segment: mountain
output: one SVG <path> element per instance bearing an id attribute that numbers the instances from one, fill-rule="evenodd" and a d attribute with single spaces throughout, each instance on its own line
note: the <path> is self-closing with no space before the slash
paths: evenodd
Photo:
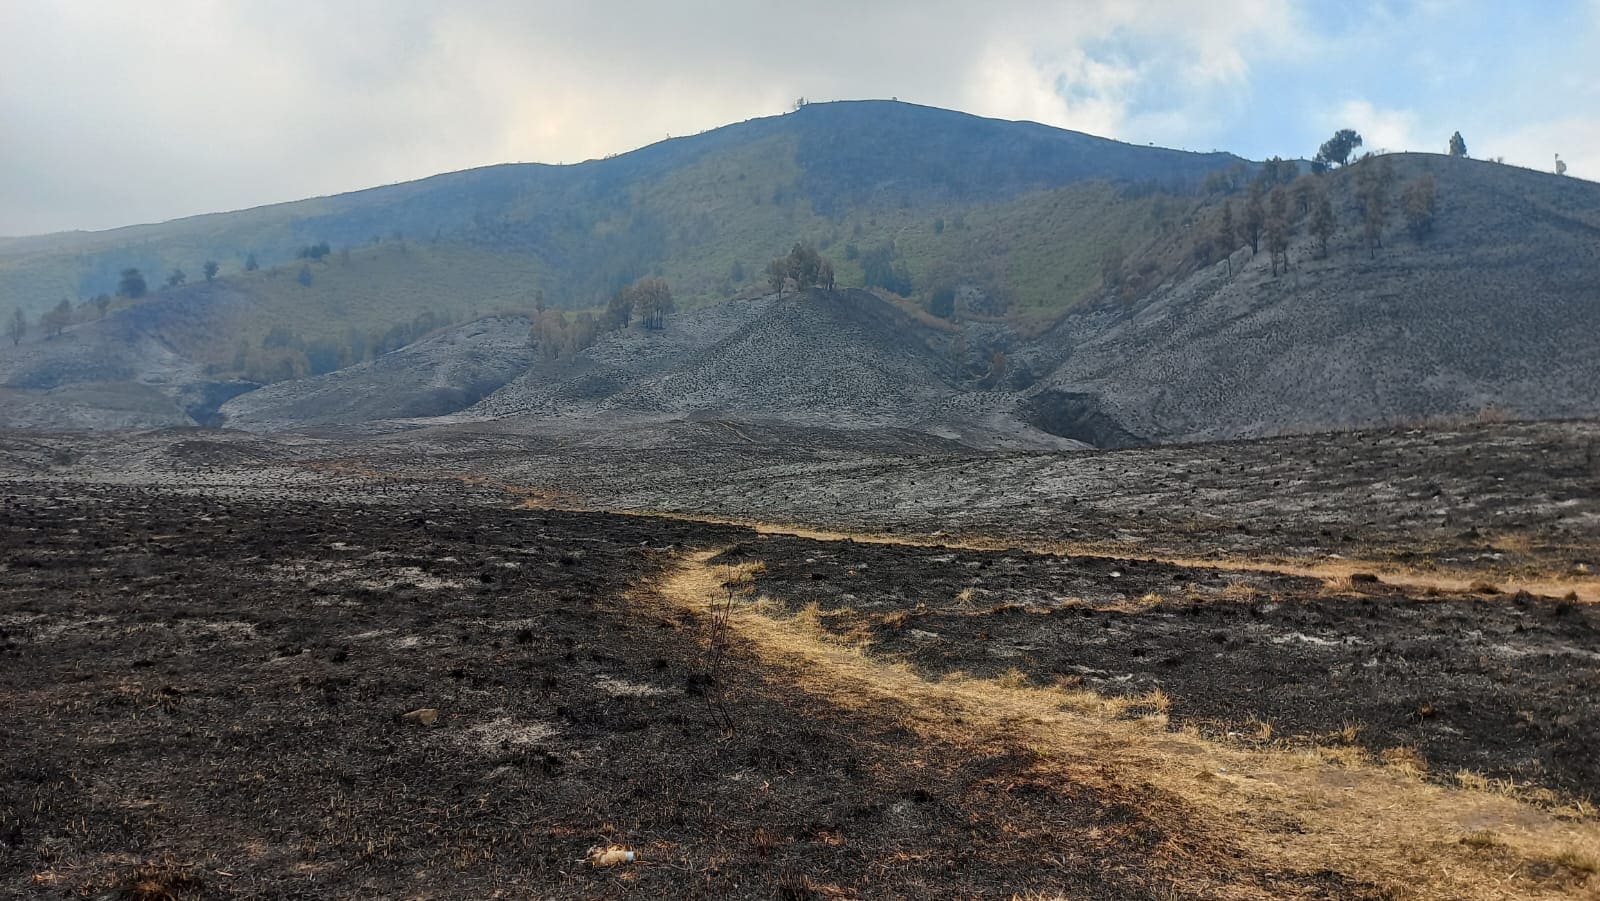
<path id="1" fill-rule="evenodd" d="M 999 121 L 888 100 L 810 104 L 789 115 L 754 120 L 575 165 L 520 164 L 493 166 L 335 196 L 93 233 L 68 233 L 0 242 L 0 307 L 17 304 L 34 316 L 61 300 L 116 291 L 121 270 L 137 266 L 154 285 L 176 266 L 196 278 L 205 260 L 215 260 L 234 287 L 267 305 L 317 311 L 341 301 L 351 323 L 370 328 L 370 315 L 415 315 L 426 302 L 468 314 L 468 301 L 435 296 L 444 284 L 478 304 L 527 306 L 538 289 L 556 306 L 590 307 L 638 276 L 659 270 L 688 302 L 713 302 L 759 280 L 762 265 L 800 239 L 842 251 L 848 242 L 863 250 L 892 240 L 914 269 L 926 271 L 957 244 L 980 238 L 986 254 L 1037 256 L 1039 243 L 1008 231 L 1019 215 L 1053 219 L 1034 207 L 1069 205 L 1102 220 L 1120 196 L 1115 185 L 1192 187 L 1212 171 L 1240 162 L 1236 157 L 1136 146 L 1030 123 Z M 1031 272 L 1020 289 L 1027 303 L 1051 307 L 1092 281 L 1092 256 Z M 330 249 L 307 290 L 270 273 L 275 266 L 299 269 L 298 251 L 326 242 Z M 345 264 L 383 280 L 382 290 L 350 292 L 332 276 Z M 1088 221 L 1067 215 L 1040 237 L 1083 231 Z M 1105 222 L 1110 233 L 1140 231 L 1139 222 Z M 860 276 L 854 260 L 840 259 L 841 275 Z M 400 274 L 386 271 L 402 263 L 399 247 L 413 254 Z M 252 254 L 262 268 L 250 273 L 240 268 Z M 427 296 L 396 301 L 395 292 Z"/>
<path id="2" fill-rule="evenodd" d="M 520 418 L 643 423 L 687 419 L 909 430 L 982 447 L 1127 446 L 1433 418 L 1600 415 L 1600 185 L 1490 163 L 1423 154 L 1374 157 L 1319 177 L 1217 154 L 1183 153 L 896 103 L 823 103 L 575 166 L 500 166 L 334 197 L 137 228 L 0 242 L 0 287 L 51 276 L 99 286 L 131 259 L 173 260 L 252 252 L 263 266 L 116 302 L 61 331 L 0 350 L 0 418 L 12 426 L 104 428 L 199 423 L 272 430 Z M 554 354 L 527 346 L 532 307 L 593 307 L 618 285 L 646 272 L 666 277 L 680 305 L 661 330 L 637 324 Z M 836 265 L 840 283 L 873 288 L 771 295 L 761 270 L 795 242 L 811 243 Z M 1225 208 L 1241 223 L 1253 178 L 1278 184 L 1287 269 L 1239 232 L 1217 242 Z M 1363 226 L 1362 184 L 1385 183 L 1387 219 L 1369 248 Z M 1325 256 L 1311 230 L 1312 206 L 1326 192 L 1335 227 Z M 1422 183 L 1435 185 L 1425 218 L 1410 222 Z"/>

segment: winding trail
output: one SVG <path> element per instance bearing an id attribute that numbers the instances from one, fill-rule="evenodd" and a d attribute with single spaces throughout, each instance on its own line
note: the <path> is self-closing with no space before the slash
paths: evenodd
<path id="1" fill-rule="evenodd" d="M 1391 889 L 1397 897 L 1428 899 L 1573 897 L 1574 884 L 1539 878 L 1563 852 L 1600 861 L 1600 822 L 1566 820 L 1498 793 L 1439 787 L 1401 769 L 1366 764 L 1337 765 L 1314 750 L 1253 750 L 1209 741 L 1191 732 L 1169 731 L 1165 717 L 1117 718 L 1115 704 L 1090 692 L 1028 686 L 1019 681 L 922 677 L 906 665 L 833 640 L 802 616 L 787 616 L 776 603 L 747 599 L 736 603 L 729 626 L 747 651 L 793 675 L 796 687 L 832 705 L 865 712 L 895 710 L 901 725 L 923 734 L 998 738 L 1029 749 L 1047 759 L 1064 780 L 1097 787 L 1111 780 L 1144 782 L 1185 802 L 1196 813 L 1192 821 L 1172 825 L 1181 832 L 1220 838 L 1266 866 L 1310 872 L 1330 870 Z M 704 612 L 713 599 L 726 599 L 741 570 L 713 563 L 721 548 L 689 552 L 657 587 L 666 599 L 687 610 Z M 1465 844 L 1462 838 L 1492 830 L 1492 846 Z M 1255 897 L 1254 889 L 1220 892 L 1225 897 Z"/>
<path id="2" fill-rule="evenodd" d="M 1339 582 L 1357 573 L 1379 574 L 1384 584 L 1416 591 L 1455 594 L 1480 593 L 1485 584 L 1504 594 L 1526 593 L 1550 597 L 1572 597 L 1584 603 L 1600 603 L 1600 577 L 1553 580 L 1494 580 L 1481 576 L 1466 578 L 1433 573 L 1405 572 L 1380 562 L 1345 558 L 1312 564 L 1241 558 L 1206 558 L 1156 555 L 1109 550 L 1104 545 L 1016 541 L 984 538 L 959 538 L 936 535 L 896 535 L 824 529 L 801 525 L 671 512 L 670 511 L 606 510 L 617 514 L 653 516 L 711 524 L 741 526 L 760 533 L 832 542 L 836 541 L 984 551 L 1013 551 L 1053 556 L 1136 561 L 1215 570 L 1271 573 Z"/>

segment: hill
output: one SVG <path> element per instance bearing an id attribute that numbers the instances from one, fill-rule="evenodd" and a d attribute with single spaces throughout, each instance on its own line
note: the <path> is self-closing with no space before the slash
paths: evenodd
<path id="1" fill-rule="evenodd" d="M 390 419 L 435 416 L 459 410 L 498 388 L 526 369 L 533 357 L 528 342 L 529 319 L 519 316 L 495 316 L 478 320 L 419 341 L 368 362 L 340 369 L 317 378 L 279 382 L 234 398 L 221 406 L 220 417 L 229 427 L 263 429 L 348 424 Z"/>
<path id="2" fill-rule="evenodd" d="M 1006 123 L 895 103 L 820 104 L 576 166 L 500 166 L 331 198 L 106 233 L 13 240 L 0 245 L 0 283 L 64 267 L 91 271 L 96 254 L 259 245 L 260 267 L 112 303 L 107 314 L 0 351 L 0 413 L 17 426 L 110 427 L 224 422 L 253 429 L 337 426 L 447 415 L 455 420 L 526 416 L 610 423 L 700 419 L 906 430 L 982 446 L 1128 446 L 1434 418 L 1596 416 L 1600 407 L 1600 185 L 1484 162 L 1429 155 L 1382 155 L 1318 177 L 1287 166 L 1137 147 L 1024 123 Z M 665 274 L 680 304 L 663 329 L 627 328 L 555 358 L 526 347 L 527 315 L 540 296 L 551 306 L 591 306 L 621 281 L 644 272 Z M 850 289 L 775 297 L 766 288 L 761 264 L 799 239 L 822 249 Z M 1281 256 L 1242 230 L 1254 179 L 1282 227 Z M 1364 231 L 1364 191 L 1385 184 L 1376 232 Z M 1312 223 L 1325 193 L 1331 232 L 1325 254 Z M 1425 220 L 1408 221 L 1423 182 L 1431 184 Z M 1236 226 L 1220 238 L 1225 211 Z"/>
<path id="3" fill-rule="evenodd" d="M 571 165 L 513 164 L 455 173 L 354 193 L 100 232 L 44 236 L 0 242 L 0 304 L 36 315 L 60 300 L 116 291 L 120 271 L 137 266 L 154 285 L 176 266 L 195 278 L 206 260 L 217 260 L 223 278 L 297 312 L 324 310 L 320 295 L 277 292 L 261 273 L 275 266 L 299 267 L 298 251 L 325 242 L 336 257 L 365 248 L 431 247 L 398 281 L 442 281 L 475 303 L 528 306 L 538 290 L 554 305 L 577 309 L 601 303 L 614 289 L 648 272 L 664 274 L 689 304 L 717 301 L 758 280 L 765 261 L 801 239 L 832 249 L 847 283 L 860 283 L 860 254 L 891 243 L 919 280 L 937 275 L 935 261 L 954 257 L 990 263 L 985 279 L 994 290 L 1014 290 L 1022 303 L 1049 308 L 1078 298 L 1093 280 L 1093 256 L 1069 251 L 1056 265 L 1043 262 L 1041 246 L 1081 246 L 1086 232 L 1125 237 L 1148 229 L 1149 204 L 1118 204 L 1126 185 L 1193 187 L 1210 172 L 1242 162 L 1235 157 L 1136 146 L 1029 123 L 1006 122 L 886 100 L 809 104 L 790 115 L 748 121 L 609 158 Z M 368 304 L 356 297 L 345 313 L 357 317 Z M 396 253 L 373 257 L 387 266 L 399 265 Z M 244 262 L 252 256 L 263 269 L 245 273 Z"/>
<path id="4" fill-rule="evenodd" d="M 1416 154 L 1389 158 L 1399 185 L 1430 174 L 1437 184 L 1437 207 L 1431 231 L 1419 239 L 1394 222 L 1374 253 L 1365 246 L 1355 191 L 1359 168 L 1326 177 L 1341 224 L 1324 259 L 1303 226 L 1290 244 L 1291 269 L 1274 277 L 1266 252 L 1251 257 L 1248 248 L 1154 292 L 1136 308 L 1072 312 L 1034 348 L 1056 366 L 1030 397 L 1042 415 L 1100 410 L 1129 432 L 1155 439 L 1209 439 L 1272 434 L 1288 429 L 1410 423 L 1433 417 L 1559 418 L 1600 414 L 1600 243 L 1600 186 L 1490 163 Z"/>

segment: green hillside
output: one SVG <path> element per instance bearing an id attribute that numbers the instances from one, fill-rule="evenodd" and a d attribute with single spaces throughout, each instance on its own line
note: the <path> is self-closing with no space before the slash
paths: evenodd
<path id="1" fill-rule="evenodd" d="M 760 282 L 765 262 L 799 240 L 815 244 L 834 262 L 843 284 L 864 283 L 863 259 L 875 252 L 911 276 L 910 293 L 921 296 L 940 284 L 969 284 L 1022 310 L 1061 310 L 1083 300 L 1098 284 L 1097 260 L 1106 245 L 1147 243 L 1208 173 L 1240 163 L 1227 154 L 1195 154 L 1129 145 L 1028 123 L 1004 122 L 893 102 L 812 104 L 786 116 L 755 120 L 572 166 L 506 165 L 336 196 L 103 232 L 43 236 L 0 243 L 0 309 L 18 305 L 33 317 L 65 297 L 79 299 L 114 290 L 121 269 L 137 266 L 154 288 L 174 266 L 184 269 L 192 284 L 167 293 L 230 291 L 245 297 L 250 334 L 283 321 L 307 330 L 367 329 L 430 309 L 459 316 L 496 308 L 526 309 L 540 291 L 551 305 L 575 309 L 597 306 L 618 287 L 646 274 L 665 276 L 684 307 L 720 300 Z M 311 286 L 297 283 L 299 248 L 325 242 L 333 253 L 311 267 Z M 217 286 L 194 286 L 207 259 L 222 266 Z M 251 254 L 263 269 L 242 271 Z"/>

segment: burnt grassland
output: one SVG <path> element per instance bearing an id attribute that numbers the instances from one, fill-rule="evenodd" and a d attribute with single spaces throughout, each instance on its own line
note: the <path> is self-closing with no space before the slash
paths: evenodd
<path id="1" fill-rule="evenodd" d="M 760 559 L 753 590 L 873 655 L 903 660 L 931 680 L 959 674 L 1077 688 L 1124 700 L 1129 714 L 1165 713 L 1175 727 L 1192 726 L 1215 738 L 1264 744 L 1352 747 L 1378 759 L 1399 756 L 1447 783 L 1495 780 L 1548 790 L 1547 800 L 1600 798 L 1600 607 L 1548 597 L 1420 594 L 1362 578 L 1333 586 L 1320 579 L 1257 571 L 1186 567 L 1150 561 L 850 542 L 845 544 L 773 535 L 729 549 L 726 559 Z"/>
<path id="2" fill-rule="evenodd" d="M 481 425 L 370 436 L 261 436 L 190 430 L 117 435 L 11 434 L 0 453 L 0 894 L 53 897 L 1000 897 L 1004 898 L 1557 897 L 1592 892 L 1600 866 L 1595 705 L 1600 638 L 1589 563 L 1598 542 L 1591 422 L 1349 433 L 1108 453 L 976 455 L 895 432 L 862 436 L 710 422 L 586 434 Z M 581 862 L 590 847 L 635 848 L 639 864 L 602 870 Z M 401 718 L 423 707 L 439 711 L 432 727 Z"/>
<path id="3" fill-rule="evenodd" d="M 747 530 L 641 517 L 506 509 L 483 504 L 369 505 L 277 497 L 255 500 L 115 486 L 12 484 L 1 501 L 0 746 L 0 882 L 5 893 L 38 897 L 922 897 L 1065 893 L 1075 898 L 1378 896 L 1356 875 L 1292 871 L 1233 849 L 1225 823 L 1199 823 L 1183 801 L 1124 771 L 1063 782 L 1035 752 L 1000 735 L 912 731 L 892 703 L 840 706 L 798 690 L 791 666 L 734 648 L 714 681 L 706 678 L 703 618 L 662 600 L 652 588 L 686 547 L 752 540 Z M 614 843 L 638 850 L 641 863 L 609 871 L 579 863 L 589 847 Z M 400 715 L 425 706 L 440 711 L 434 727 L 403 722 Z M 733 729 L 717 728 L 706 695 L 725 704 Z"/>

